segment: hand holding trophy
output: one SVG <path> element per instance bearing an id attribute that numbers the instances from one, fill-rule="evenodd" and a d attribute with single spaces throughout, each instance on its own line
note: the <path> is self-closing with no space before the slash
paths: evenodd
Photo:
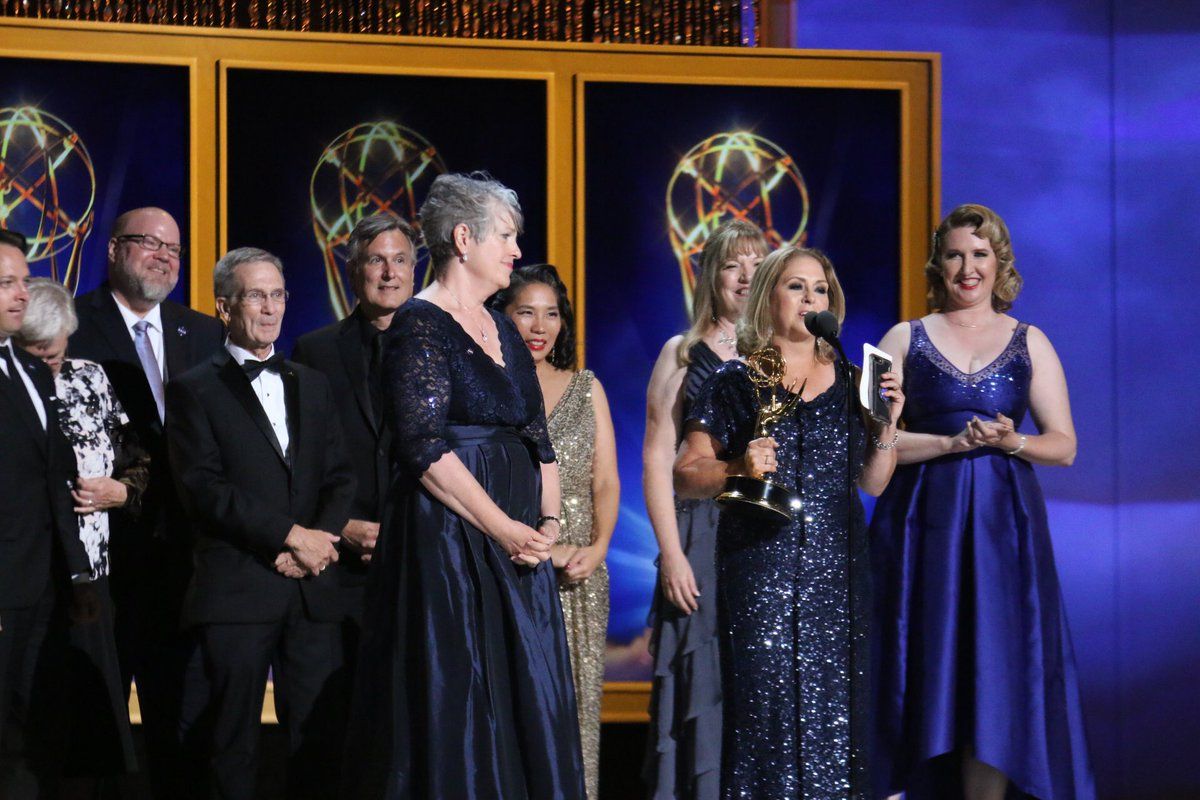
<path id="1" fill-rule="evenodd" d="M 773 427 L 792 412 L 799 400 L 803 387 L 793 394 L 794 384 L 782 398 L 774 391 L 786 374 L 786 362 L 776 347 L 766 347 L 747 355 L 748 376 L 754 385 L 759 407 L 755 427 L 757 439 L 769 438 Z M 794 491 L 780 482 L 750 475 L 738 475 L 727 478 L 723 492 L 715 498 L 719 504 L 729 507 L 756 508 L 790 521 L 800 506 L 800 499 Z"/>

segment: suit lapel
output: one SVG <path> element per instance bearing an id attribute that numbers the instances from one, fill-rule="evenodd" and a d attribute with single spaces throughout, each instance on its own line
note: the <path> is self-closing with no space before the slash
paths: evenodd
<path id="1" fill-rule="evenodd" d="M 119 360 L 141 366 L 132 337 L 106 283 L 94 294 L 94 301 L 99 313 L 95 317 L 96 324 Z M 146 391 L 150 391 L 147 382 Z"/>
<path id="2" fill-rule="evenodd" d="M 257 426 L 285 466 L 288 466 L 288 458 L 281 448 L 267 415 L 241 367 L 225 350 L 216 356 L 220 378 Z"/>
<path id="3" fill-rule="evenodd" d="M 23 381 L 19 375 L 12 375 L 6 380 L 0 372 L 0 393 L 9 404 L 13 406 L 16 412 L 42 449 L 45 450 L 47 442 L 47 433 L 50 421 L 48 416 L 47 421 L 47 430 L 43 429 L 34 409 Z M 47 415 L 54 413 L 54 408 L 46 404 L 46 400 L 43 395 L 43 404 Z M 42 392 L 30 372 L 31 379 L 41 396 Z M 24 394 L 24 398 L 17 396 L 17 392 Z M 23 361 L 21 367 L 28 369 Z"/>
<path id="4" fill-rule="evenodd" d="M 138 374 L 137 392 L 141 394 L 140 406 L 148 411 L 145 415 L 138 415 L 138 419 L 144 419 L 152 431 L 161 432 L 162 423 L 158 416 L 153 394 L 145 374 L 130 332 L 126 325 L 108 284 L 104 284 L 91 295 L 91 301 L 95 309 L 94 323 L 111 349 L 113 360 L 134 367 Z M 164 330 L 164 342 L 167 337 Z M 103 362 L 109 359 L 98 359 Z M 130 404 L 127 400 L 127 411 Z"/>
<path id="5" fill-rule="evenodd" d="M 287 424 L 289 435 L 289 444 L 287 458 L 289 469 L 294 469 L 297 462 L 300 440 L 300 432 L 303 428 L 300 423 L 300 416 L 301 410 L 299 376 L 291 365 L 285 361 L 281 372 L 281 376 L 284 386 L 284 395 L 287 412 Z"/>
<path id="6" fill-rule="evenodd" d="M 367 375 L 365 369 L 362 339 L 358 327 L 358 318 L 353 314 L 343 322 L 339 332 L 338 343 L 340 359 L 361 411 L 369 427 L 378 436 L 379 432 L 376 425 L 374 412 L 367 383 Z"/>
<path id="7" fill-rule="evenodd" d="M 187 328 L 182 324 L 179 310 L 171 303 L 165 302 L 160 305 L 163 328 L 162 332 L 164 344 L 165 370 L 167 380 L 174 376 L 183 374 L 189 367 L 187 333 Z"/>

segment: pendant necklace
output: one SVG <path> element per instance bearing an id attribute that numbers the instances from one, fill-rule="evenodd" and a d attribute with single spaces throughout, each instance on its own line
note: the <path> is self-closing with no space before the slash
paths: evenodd
<path id="1" fill-rule="evenodd" d="M 461 309 L 468 312 L 468 314 L 472 313 L 463 301 L 458 297 L 456 293 L 445 284 L 441 282 L 441 286 L 459 303 Z M 482 340 L 485 343 L 489 342 L 489 337 L 481 322 L 477 322 Z M 483 307 L 482 303 L 477 310 L 482 311 Z"/>
<path id="2" fill-rule="evenodd" d="M 725 328 L 721 324 L 721 320 L 717 321 L 718 332 L 717 343 L 720 345 L 728 347 L 732 347 L 736 345 L 737 341 L 736 335 L 727 332 Z"/>

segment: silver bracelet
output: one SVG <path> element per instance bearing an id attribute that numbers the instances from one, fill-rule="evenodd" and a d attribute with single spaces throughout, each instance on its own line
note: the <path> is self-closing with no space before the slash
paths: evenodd
<path id="1" fill-rule="evenodd" d="M 1026 446 L 1028 439 L 1027 435 L 1020 434 L 1020 444 L 1014 449 L 1007 451 L 1007 455 L 1012 456 L 1018 455 Z"/>
<path id="2" fill-rule="evenodd" d="M 877 436 L 872 437 L 874 446 L 877 450 L 884 451 L 890 450 L 896 447 L 899 439 L 899 432 L 898 429 L 890 443 L 886 444 L 881 443 Z"/>

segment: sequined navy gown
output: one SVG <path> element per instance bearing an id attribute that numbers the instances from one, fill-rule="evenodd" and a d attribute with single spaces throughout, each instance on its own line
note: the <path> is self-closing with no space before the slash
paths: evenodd
<path id="1" fill-rule="evenodd" d="M 950 795 L 963 749 L 1008 775 L 1018 793 L 1046 800 L 1085 800 L 1096 797 L 1081 718 L 1077 676 L 1050 539 L 1044 500 L 1032 465 L 1021 459 L 987 447 L 899 467 L 876 507 L 870 528 L 877 613 L 878 696 L 876 761 L 880 796 L 906 788 L 910 799 Z M 921 321 L 911 322 L 911 343 L 904 367 L 906 402 L 903 415 L 908 431 L 956 435 L 973 415 L 990 420 L 1000 411 L 1020 425 L 1028 409 L 1032 367 L 1026 343 L 1027 324 L 1017 324 L 1007 348 L 991 364 L 969 375 L 958 370 L 934 348 Z"/>
<path id="2" fill-rule="evenodd" d="M 345 800 L 456 798 L 520 800 L 583 800 L 585 795 L 579 728 L 563 619 L 553 568 L 548 561 L 535 568 L 514 565 L 500 545 L 441 504 L 417 480 L 443 454 L 453 451 L 506 515 L 533 526 L 539 514 L 539 462 L 554 461 L 533 361 L 511 321 L 494 311 L 505 365 L 496 364 L 443 309 L 415 298 L 396 312 L 384 345 L 387 407 L 394 436 L 392 458 L 393 482 L 369 578 L 366 615 L 344 764 L 342 795 Z"/>
<path id="3" fill-rule="evenodd" d="M 722 776 L 722 797 L 768 800 L 866 797 L 867 775 L 864 752 L 867 704 L 867 560 L 864 513 L 856 491 L 848 493 L 847 436 L 853 437 L 851 473 L 856 478 L 864 461 L 865 429 L 858 414 L 847 424 L 845 385 L 840 377 L 826 392 L 804 403 L 774 428 L 779 479 L 797 489 L 804 507 L 791 524 L 771 523 L 736 509 L 723 510 L 718 528 L 717 557 L 724 710 Z M 759 403 L 743 362 L 726 362 L 704 386 L 690 411 L 688 425 L 699 425 L 716 439 L 721 459 L 742 456 L 753 434 Z"/>

